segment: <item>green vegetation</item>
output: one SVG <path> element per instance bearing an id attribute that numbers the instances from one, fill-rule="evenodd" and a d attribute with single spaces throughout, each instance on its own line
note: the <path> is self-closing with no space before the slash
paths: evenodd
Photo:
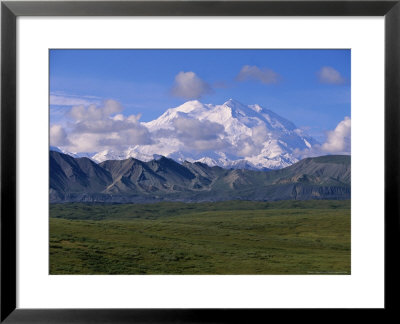
<path id="1" fill-rule="evenodd" d="M 213 203 L 188 203 L 170 202 L 150 204 L 92 204 L 74 203 L 50 205 L 50 274 L 318 274 L 350 274 L 350 201 L 339 201 L 314 200 L 306 201 L 253 202 L 249 201 L 232 201 Z"/>

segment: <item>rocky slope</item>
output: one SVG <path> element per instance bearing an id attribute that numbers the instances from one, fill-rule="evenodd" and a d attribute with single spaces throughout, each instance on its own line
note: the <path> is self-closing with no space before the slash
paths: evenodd
<path id="1" fill-rule="evenodd" d="M 137 202 L 168 201 L 185 201 L 189 202 L 231 200 L 235 199 L 246 200 L 262 200 L 266 201 L 294 199 L 304 200 L 311 199 L 350 199 L 350 187 L 351 169 L 350 156 L 324 156 L 313 158 L 308 158 L 282 169 L 269 171 L 259 171 L 243 169 L 227 169 L 216 166 L 211 167 L 204 163 L 186 161 L 181 164 L 171 159 L 164 157 L 145 162 L 132 158 L 121 160 L 110 160 L 97 164 L 87 158 L 77 158 L 55 151 L 50 151 L 50 202 Z"/>

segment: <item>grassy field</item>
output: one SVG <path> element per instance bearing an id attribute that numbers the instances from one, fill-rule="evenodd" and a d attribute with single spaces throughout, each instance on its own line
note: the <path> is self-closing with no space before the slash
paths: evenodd
<path id="1" fill-rule="evenodd" d="M 263 202 L 232 201 L 215 203 L 171 203 L 110 205 L 100 204 L 95 205 L 72 203 L 50 205 L 50 274 L 350 274 L 350 201 L 299 201 Z"/>

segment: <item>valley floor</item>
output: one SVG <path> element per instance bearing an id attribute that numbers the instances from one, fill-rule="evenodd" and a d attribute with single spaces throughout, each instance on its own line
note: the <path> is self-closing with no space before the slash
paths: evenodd
<path id="1" fill-rule="evenodd" d="M 350 274 L 350 201 L 314 201 L 253 202 L 247 201 L 235 201 L 212 203 L 177 203 L 94 205 L 71 203 L 50 205 L 50 274 Z"/>

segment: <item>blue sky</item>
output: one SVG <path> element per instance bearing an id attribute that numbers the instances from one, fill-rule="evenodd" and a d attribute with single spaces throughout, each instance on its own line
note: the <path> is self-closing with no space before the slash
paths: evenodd
<path id="1" fill-rule="evenodd" d="M 349 50 L 50 50 L 50 120 L 52 124 L 62 122 L 65 112 L 74 105 L 96 103 L 109 99 L 117 100 L 124 108 L 123 115 L 141 114 L 141 121 L 149 121 L 156 118 L 169 108 L 177 106 L 194 97 L 205 103 L 221 104 L 231 97 L 245 104 L 259 104 L 294 122 L 297 126 L 305 129 L 318 140 L 323 141 L 326 131 L 334 129 L 346 116 L 350 116 L 351 55 Z M 197 88 L 194 92 L 178 89 L 186 81 L 194 82 Z"/>

